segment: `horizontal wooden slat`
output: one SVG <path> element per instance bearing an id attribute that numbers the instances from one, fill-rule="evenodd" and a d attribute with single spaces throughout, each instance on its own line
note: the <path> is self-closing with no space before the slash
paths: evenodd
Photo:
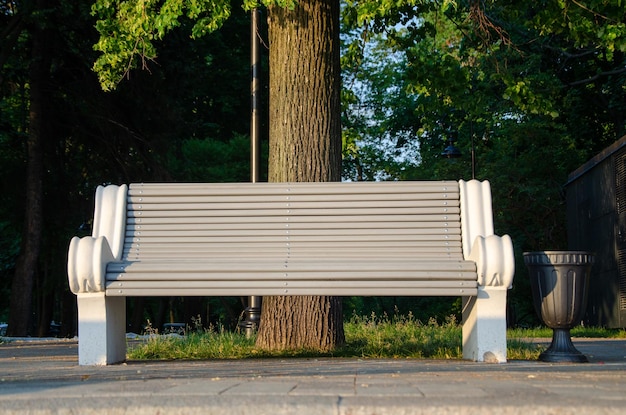
<path id="1" fill-rule="evenodd" d="M 363 288 L 392 289 L 403 288 L 407 289 L 422 288 L 447 288 L 452 289 L 477 288 L 477 281 L 424 281 L 364 280 L 335 280 L 329 281 L 293 280 L 286 283 L 279 280 L 245 280 L 227 281 L 185 280 L 170 281 L 166 280 L 159 281 L 149 280 L 147 281 L 114 281 L 107 283 L 107 288 L 114 289 L 150 288 L 163 289 L 218 289 L 239 288 L 260 289 L 264 288 L 288 290 L 295 289 L 309 289 L 313 290 L 320 287 L 335 289 Z"/>
<path id="2" fill-rule="evenodd" d="M 374 275 L 381 273 L 401 272 L 410 277 L 414 273 L 422 272 L 426 275 L 431 272 L 435 275 L 454 274 L 458 272 L 469 272 L 475 274 L 476 268 L 474 262 L 442 259 L 434 260 L 411 260 L 407 259 L 401 260 L 378 258 L 357 258 L 350 260 L 343 258 L 293 258 L 289 259 L 275 258 L 250 258 L 242 257 L 234 261 L 230 259 L 215 258 L 202 260 L 162 260 L 115 263 L 110 263 L 107 268 L 107 273 L 114 273 L 118 272 L 131 273 L 167 274 L 172 272 L 207 273 L 229 273 L 252 272 L 257 274 L 283 272 L 322 273 L 338 273 L 347 272 L 365 275 Z"/>
<path id="3" fill-rule="evenodd" d="M 460 210 L 458 206 L 435 207 L 437 206 L 419 207 L 397 208 L 392 211 L 366 207 L 351 209 L 317 209 L 313 208 L 305 209 L 256 209 L 244 210 L 240 209 L 224 210 L 215 211 L 211 210 L 189 210 L 181 206 L 181 210 L 158 210 L 140 211 L 132 210 L 127 212 L 128 217 L 161 217 L 163 218 L 172 217 L 250 217 L 259 218 L 275 216 L 286 217 L 301 216 L 316 216 L 320 217 L 329 216 L 362 217 L 381 215 L 428 215 L 437 214 L 460 215 Z"/>
<path id="4" fill-rule="evenodd" d="M 152 241 L 143 243 L 142 241 L 129 243 L 125 245 L 125 249 L 146 249 L 154 247 L 163 248 L 170 246 L 174 249 L 207 249 L 208 252 L 213 249 L 218 249 L 223 248 L 229 251 L 241 248 L 241 250 L 250 249 L 281 248 L 279 247 L 300 249 L 309 248 L 313 249 L 320 248 L 325 248 L 328 250 L 337 250 L 355 248 L 377 248 L 386 249 L 412 247 L 417 249 L 422 247 L 461 248 L 461 241 L 456 239 L 445 239 L 435 240 L 429 239 L 425 240 L 403 241 L 350 241 L 350 244 L 346 244 L 341 241 L 300 241 L 296 244 L 293 244 L 288 241 L 279 241 L 275 240 L 267 241 L 256 241 L 248 237 L 245 241 L 237 240 L 232 240 L 231 243 L 221 240 L 199 242 L 195 242 L 188 241 L 172 244 L 168 241 L 162 242 L 158 242 Z"/>
<path id="5" fill-rule="evenodd" d="M 203 281 L 209 284 L 210 282 L 229 281 L 233 282 L 253 280 L 258 281 L 280 281 L 317 280 L 322 285 L 329 280 L 341 280 L 359 282 L 369 280 L 376 281 L 391 280 L 404 281 L 408 283 L 412 281 L 424 281 L 428 282 L 443 281 L 476 281 L 476 273 L 468 271 L 455 272 L 445 271 L 369 271 L 365 272 L 343 271 L 320 271 L 316 273 L 310 272 L 256 272 L 246 271 L 217 273 L 213 271 L 209 272 L 191 272 L 187 270 L 178 271 L 170 270 L 169 272 L 155 273 L 150 274 L 135 272 L 122 273 L 108 272 L 105 280 L 110 282 L 149 281 Z"/>
<path id="6" fill-rule="evenodd" d="M 174 237 L 153 237 L 144 239 L 135 237 L 126 238 L 125 244 L 134 243 L 148 244 L 149 243 L 201 243 L 208 242 L 229 244 L 227 243 L 258 243 L 283 241 L 295 244 L 302 242 L 327 242 L 331 245 L 341 242 L 345 243 L 360 242 L 373 242 L 380 243 L 391 242 L 414 241 L 438 242 L 449 241 L 460 241 L 460 235 L 449 234 L 435 235 L 383 235 L 317 235 L 303 236 L 293 235 L 281 237 L 256 235 L 248 236 L 230 236 L 215 237 L 211 242 L 205 237 L 182 236 Z"/>
<path id="7" fill-rule="evenodd" d="M 174 226 L 185 225 L 204 225 L 208 226 L 221 225 L 228 226 L 234 224 L 239 224 L 243 226 L 247 224 L 283 224 L 287 223 L 296 224 L 316 223 L 321 222 L 329 224 L 341 223 L 346 224 L 399 222 L 397 223 L 427 223 L 448 222 L 460 223 L 460 216 L 451 211 L 447 214 L 441 211 L 435 214 L 416 214 L 416 213 L 401 215 L 373 215 L 343 216 L 327 214 L 322 217 L 301 215 L 293 216 L 282 216 L 278 215 L 266 216 L 243 216 L 239 217 L 233 216 L 194 216 L 176 217 L 171 215 L 167 216 L 129 217 L 126 223 L 131 226 L 143 226 L 165 224 Z"/>
<path id="8" fill-rule="evenodd" d="M 437 243 L 431 241 L 371 242 L 351 242 L 347 247 L 345 244 L 323 241 L 292 244 L 288 242 L 255 244 L 247 242 L 226 244 L 222 242 L 210 244 L 206 243 L 202 244 L 182 243 L 178 244 L 136 243 L 128 245 L 124 249 L 125 255 L 131 255 L 135 258 L 145 254 L 151 255 L 159 253 L 161 258 L 179 258 L 196 257 L 200 255 L 217 257 L 221 256 L 236 257 L 253 255 L 257 256 L 272 253 L 279 254 L 283 257 L 290 256 L 315 256 L 352 257 L 372 254 L 385 257 L 410 256 L 420 257 L 439 256 L 434 254 L 453 255 L 462 259 L 462 253 L 460 241 L 441 241 Z M 414 249 L 415 253 L 410 252 L 409 249 Z M 358 252 L 353 254 L 353 250 Z"/>
<path id="9" fill-rule="evenodd" d="M 331 194 L 335 193 L 344 194 L 353 194 L 372 193 L 379 194 L 405 192 L 417 193 L 422 192 L 459 192 L 458 182 L 453 181 L 424 181 L 420 182 L 385 182 L 323 183 L 146 183 L 130 184 L 129 189 L 129 196 L 184 195 L 204 195 L 208 194 L 223 195 L 265 195 L 273 193 L 288 194 Z"/>
<path id="10" fill-rule="evenodd" d="M 293 245 L 286 242 L 256 243 L 247 242 L 228 244 L 222 242 L 192 243 L 188 242 L 176 244 L 160 243 L 135 243 L 129 244 L 124 247 L 125 252 L 133 252 L 139 250 L 161 251 L 166 252 L 170 250 L 183 253 L 187 251 L 193 251 L 209 253 L 235 253 L 244 254 L 248 252 L 300 252 L 304 255 L 317 252 L 327 254 L 335 251 L 338 255 L 349 254 L 353 251 L 362 252 L 372 252 L 391 253 L 396 252 L 409 254 L 432 253 L 441 252 L 445 250 L 461 252 L 461 241 L 442 240 L 438 242 L 434 241 L 404 241 L 380 243 L 376 241 L 372 242 L 357 241 L 348 245 L 340 243 L 335 244 L 323 242 L 304 242 Z"/>
<path id="11" fill-rule="evenodd" d="M 241 231 L 252 232 L 270 230 L 308 230 L 315 229 L 348 230 L 373 230 L 377 231 L 386 230 L 393 232 L 405 230 L 409 232 L 426 232 L 430 229 L 445 228 L 451 229 L 458 228 L 460 233 L 460 222 L 442 221 L 434 222 L 371 222 L 367 221 L 347 223 L 337 222 L 330 223 L 320 222 L 288 222 L 284 221 L 276 222 L 236 223 L 223 223 L 219 222 L 211 223 L 190 223 L 174 224 L 170 223 L 132 224 L 127 225 L 126 233 L 135 235 L 140 232 L 171 231 L 181 232 L 206 230 L 213 231 Z"/>
<path id="12" fill-rule="evenodd" d="M 376 270 L 367 271 L 341 270 L 335 270 L 331 268 L 325 268 L 314 271 L 306 270 L 248 270 L 244 268 L 235 270 L 226 270 L 212 269 L 208 271 L 204 270 L 181 267 L 176 267 L 156 272 L 151 272 L 133 269 L 124 272 L 108 271 L 105 278 L 109 281 L 120 280 L 166 280 L 170 279 L 181 280 L 204 280 L 208 281 L 253 279 L 260 280 L 300 280 L 315 279 L 321 281 L 331 279 L 360 280 L 393 279 L 410 281 L 415 280 L 435 281 L 440 280 L 476 280 L 476 272 L 468 270 Z"/>
<path id="13" fill-rule="evenodd" d="M 125 255 L 129 261 L 162 260 L 169 258 L 176 260 L 182 259 L 199 261 L 209 257 L 225 259 L 232 261 L 237 261 L 241 256 L 241 252 L 228 252 L 207 254 L 206 252 L 186 252 L 175 255 L 162 251 L 146 251 L 144 252 L 129 252 Z M 427 253 L 419 252 L 409 255 L 402 253 L 400 254 L 388 253 L 385 258 L 401 260 L 408 258 L 419 260 L 421 259 L 430 260 L 436 259 L 443 260 L 455 259 L 462 260 L 462 255 L 455 252 L 444 252 L 443 250 L 433 253 Z M 254 251 L 252 250 L 245 253 L 247 257 L 254 258 L 264 258 L 270 256 L 276 256 L 277 252 L 263 251 Z M 338 259 L 343 258 L 343 254 L 329 251 L 325 254 L 324 258 Z M 350 255 L 354 258 L 365 258 L 373 256 L 373 252 L 369 252 L 357 253 Z M 298 256 L 300 257 L 319 258 L 319 253 L 316 252 L 311 254 L 304 254 Z"/>
<path id="14" fill-rule="evenodd" d="M 458 189 L 454 192 L 395 193 L 353 193 L 317 194 L 265 193 L 261 195 L 227 195 L 207 193 L 187 195 L 183 194 L 165 195 L 128 195 L 129 206 L 145 206 L 159 204 L 167 205 L 172 204 L 211 204 L 217 207 L 232 204 L 256 204 L 262 207 L 264 203 L 270 206 L 276 205 L 280 206 L 288 203 L 304 205 L 312 203 L 318 203 L 325 204 L 330 203 L 334 204 L 360 202 L 370 204 L 381 203 L 390 206 L 416 202 L 439 202 L 447 199 L 451 200 L 458 199 L 459 194 Z"/>
<path id="15" fill-rule="evenodd" d="M 246 296 L 252 295 L 261 296 L 300 295 L 343 296 L 428 296 L 436 297 L 441 296 L 477 296 L 477 288 L 418 288 L 408 289 L 404 287 L 382 290 L 378 288 L 364 288 L 358 287 L 342 288 L 322 287 L 312 288 L 283 289 L 279 288 L 236 287 L 219 289 L 213 288 L 179 288 L 173 289 L 167 288 L 163 289 L 146 287 L 136 288 L 122 288 L 106 287 L 106 296 L 147 296 L 151 297 L 162 296 Z"/>
<path id="16" fill-rule="evenodd" d="M 296 201 L 276 202 L 239 202 L 221 203 L 213 202 L 209 199 L 205 202 L 188 202 L 183 199 L 177 200 L 173 199 L 166 203 L 140 203 L 127 205 L 127 210 L 140 212 L 151 211 L 206 211 L 209 215 L 214 212 L 236 210 L 268 211 L 277 210 L 282 212 L 288 210 L 297 211 L 314 209 L 318 211 L 330 210 L 337 211 L 353 211 L 356 215 L 362 210 L 369 210 L 380 209 L 381 213 L 387 212 L 392 213 L 395 209 L 408 208 L 413 209 L 439 207 L 452 207 L 460 205 L 459 200 L 438 198 L 438 199 L 398 201 L 374 200 L 365 202 L 360 200 L 341 200 L 301 202 Z"/>
<path id="17" fill-rule="evenodd" d="M 442 241 L 438 243 L 431 241 L 399 241 L 401 242 L 375 243 L 354 242 L 354 245 L 318 243 L 301 243 L 294 245 L 288 245 L 284 242 L 267 243 L 263 244 L 247 243 L 228 244 L 218 243 L 204 243 L 200 244 L 186 243 L 175 244 L 161 243 L 144 244 L 140 243 L 129 244 L 124 248 L 126 252 L 132 252 L 143 249 L 158 252 L 166 252 L 170 250 L 184 252 L 204 252 L 208 254 L 215 253 L 246 255 L 250 253 L 278 252 L 282 254 L 289 253 L 300 255 L 320 255 L 324 256 L 333 253 L 342 256 L 346 256 L 376 253 L 387 256 L 396 252 L 399 256 L 407 256 L 423 254 L 433 254 L 439 252 L 461 252 L 461 241 Z"/>
<path id="18" fill-rule="evenodd" d="M 345 236 L 351 239 L 359 239 L 363 237 L 371 237 L 375 240 L 379 240 L 391 238 L 402 240 L 429 239 L 437 240 L 443 235 L 461 235 L 460 228 L 450 228 L 443 226 L 439 227 L 422 228 L 418 230 L 402 228 L 394 229 L 365 229 L 325 228 L 299 229 L 291 227 L 280 229 L 257 229 L 253 230 L 243 229 L 226 230 L 222 229 L 215 230 L 211 229 L 193 230 L 155 230 L 149 229 L 126 232 L 126 239 L 140 239 L 144 241 L 177 238 L 187 238 L 191 239 L 200 238 L 209 240 L 216 239 L 241 237 L 246 238 L 253 234 L 257 237 L 275 238 L 281 240 L 287 237 L 309 238 L 316 237 L 341 237 Z"/>

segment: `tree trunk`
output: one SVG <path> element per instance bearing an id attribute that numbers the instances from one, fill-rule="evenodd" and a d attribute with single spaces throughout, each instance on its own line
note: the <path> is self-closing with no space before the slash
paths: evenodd
<path id="1" fill-rule="evenodd" d="M 270 7 L 268 11 L 270 54 L 270 130 L 269 182 L 302 182 L 339 181 L 341 177 L 340 69 L 339 56 L 339 0 L 300 0 L 294 10 L 278 7 Z M 263 299 L 262 314 L 257 341 L 258 347 L 276 350 L 302 348 L 330 350 L 344 341 L 341 305 L 341 299 L 334 297 L 267 297 Z"/>
<path id="2" fill-rule="evenodd" d="M 277 7 L 269 8 L 270 72 L 270 97 L 269 132 L 270 140 L 269 163 L 269 181 L 279 182 L 296 181 L 339 181 L 341 177 L 340 72 L 339 53 L 339 0 L 306 0 L 299 2 L 294 10 Z"/>
<path id="3" fill-rule="evenodd" d="M 42 147 L 43 135 L 45 131 L 43 117 L 45 94 L 45 83 L 48 78 L 50 66 L 49 51 L 46 45 L 46 31 L 36 27 L 32 31 L 32 58 L 29 71 L 29 78 L 30 84 L 29 123 L 27 143 L 27 157 L 25 215 L 21 249 L 18 259 L 12 284 L 8 328 L 7 335 L 12 336 L 26 336 L 29 332 L 32 307 L 32 292 L 37 270 L 42 237 L 43 195 L 43 151 Z"/>

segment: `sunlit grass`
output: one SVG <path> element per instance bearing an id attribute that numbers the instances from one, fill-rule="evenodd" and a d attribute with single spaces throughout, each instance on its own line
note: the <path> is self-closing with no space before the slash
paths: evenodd
<path id="1" fill-rule="evenodd" d="M 221 330 L 217 331 L 208 330 L 203 332 L 192 332 L 184 336 L 168 335 L 164 336 L 152 335 L 146 340 L 129 349 L 129 355 L 130 359 L 163 359 L 167 360 L 178 359 L 238 359 L 251 357 L 254 353 L 254 340 L 241 334 Z"/>
<path id="2" fill-rule="evenodd" d="M 268 351 L 255 348 L 255 337 L 249 338 L 242 334 L 227 331 L 222 328 L 212 328 L 208 330 L 194 330 L 183 336 L 159 336 L 152 332 L 148 339 L 130 348 L 129 359 L 235 359 L 255 357 L 300 357 L 323 356 L 373 358 L 420 358 L 449 359 L 462 358 L 461 341 L 461 328 L 452 316 L 441 325 L 434 320 L 424 323 L 414 319 L 411 315 L 405 316 L 395 315 L 391 318 L 385 315 L 380 317 L 373 314 L 369 316 L 354 316 L 344 324 L 346 344 L 331 352 L 320 352 L 309 350 Z"/>
<path id="3" fill-rule="evenodd" d="M 545 350 L 545 346 L 531 342 L 531 340 L 523 338 L 518 338 L 510 337 L 507 333 L 507 360 L 537 360 L 540 354 Z"/>
<path id="4" fill-rule="evenodd" d="M 369 316 L 354 316 L 344 324 L 346 339 L 346 345 L 338 352 L 343 356 L 374 358 L 426 358 L 443 359 L 458 358 L 462 357 L 461 340 L 461 328 L 457 323 L 454 317 L 450 317 L 441 324 L 432 319 L 426 323 L 416 320 L 409 312 L 409 316 L 395 315 L 390 318 L 386 314 L 380 317 L 373 314 Z"/>
<path id="5" fill-rule="evenodd" d="M 570 332 L 572 337 L 585 338 L 626 338 L 626 330 L 622 329 L 610 329 L 598 327 L 575 326 Z M 547 327 L 537 327 L 533 328 L 517 328 L 508 330 L 508 338 L 523 338 L 527 339 L 538 338 L 552 338 L 552 330 Z"/>
<path id="6" fill-rule="evenodd" d="M 462 337 L 460 324 L 452 316 L 440 323 L 433 319 L 425 323 L 415 319 L 412 315 L 377 316 L 373 314 L 369 316 L 354 316 L 344 323 L 346 344 L 331 353 L 308 350 L 267 351 L 256 348 L 254 337 L 248 338 L 244 334 L 228 331 L 220 327 L 207 329 L 203 329 L 198 326 L 183 336 L 163 336 L 151 331 L 149 338 L 130 344 L 128 358 L 133 359 L 238 359 L 268 357 L 331 357 L 445 359 L 462 359 Z M 534 343 L 531 339 L 551 337 L 552 331 L 546 328 L 516 329 L 508 331 L 508 359 L 513 360 L 535 360 L 545 347 Z M 574 337 L 615 337 L 626 338 L 624 331 L 600 329 L 573 329 Z"/>

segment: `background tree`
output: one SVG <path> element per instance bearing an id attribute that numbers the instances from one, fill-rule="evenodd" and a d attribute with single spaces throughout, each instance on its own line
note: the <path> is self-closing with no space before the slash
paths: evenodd
<path id="1" fill-rule="evenodd" d="M 23 10 L 14 3 L 7 5 L 3 18 L 8 19 L 8 25 L 3 34 L 10 42 L 4 47 L 14 47 L 23 32 L 27 31 L 29 39 L 29 49 L 31 57 L 28 67 L 29 88 L 28 127 L 26 132 L 27 164 L 25 187 L 25 202 L 29 208 L 25 213 L 21 246 L 16 262 L 10 299 L 10 309 L 8 335 L 23 336 L 27 334 L 30 321 L 30 309 L 40 250 L 42 236 L 43 196 L 43 148 L 47 131 L 45 121 L 46 96 L 45 91 L 48 86 L 51 57 L 48 45 L 50 31 L 46 27 L 45 17 L 36 15 L 36 11 L 42 11 L 47 4 L 40 0 L 31 2 L 25 2 Z M 0 55 L 7 60 L 10 51 L 3 50 Z"/>
<path id="2" fill-rule="evenodd" d="M 98 55 L 92 48 L 98 38 L 88 4 L 60 0 L 35 10 L 33 2 L 2 2 L 2 23 L 0 101 L 0 171 L 5 179 L 1 183 L 0 226 L 3 231 L 0 237 L 0 291 L 6 301 L 0 301 L 0 321 L 6 322 L 11 314 L 11 326 L 28 335 L 48 335 L 51 320 L 63 321 L 62 335 L 74 335 L 75 297 L 68 291 L 65 260 L 68 242 L 72 235 L 88 233 L 93 211 L 94 188 L 99 184 L 163 180 L 191 180 L 222 181 L 226 172 L 232 180 L 245 180 L 248 176 L 246 135 L 248 131 L 248 33 L 249 21 L 243 10 L 237 10 L 221 32 L 190 43 L 185 28 L 186 22 L 159 45 L 162 52 L 160 62 L 151 69 L 151 74 L 140 72 L 134 75 L 134 79 L 111 93 L 103 93 L 91 68 Z M 10 311 L 9 299 L 17 296 L 25 278 L 15 269 L 24 239 L 21 235 L 27 212 L 39 205 L 26 203 L 24 177 L 28 167 L 27 140 L 33 130 L 29 118 L 33 88 L 28 67 L 42 56 L 33 53 L 30 19 L 46 27 L 46 56 L 50 55 L 50 67 L 46 74 L 41 115 L 45 123 L 45 139 L 41 150 L 44 167 L 41 179 L 41 249 L 27 268 L 35 278 L 24 291 L 30 298 L 14 302 Z M 217 321 L 238 320 L 238 299 L 212 299 L 201 314 Z M 158 327 L 165 320 L 169 302 L 155 304 L 146 298 L 145 309 L 152 321 L 161 316 Z M 138 310 L 134 327 L 141 329 L 147 317 L 142 306 L 128 309 Z"/>
<path id="3" fill-rule="evenodd" d="M 472 178 L 471 155 L 475 149 L 477 178 L 491 180 L 494 193 L 495 222 L 498 233 L 512 234 L 518 257 L 516 284 L 511 302 L 519 309 L 517 319 L 535 315 L 529 305 L 530 293 L 523 277 L 525 269 L 520 257 L 523 250 L 566 248 L 564 189 L 568 173 L 624 134 L 626 101 L 624 44 L 625 14 L 618 2 L 571 2 L 531 4 L 517 1 L 499 2 L 386 2 L 354 1 L 344 15 L 345 27 L 351 29 L 344 68 L 362 91 L 344 94 L 344 118 L 350 128 L 344 140 L 353 149 L 351 159 L 358 159 L 366 178 L 384 175 L 394 178 L 442 179 Z M 390 159 L 406 148 L 411 155 L 417 147 L 420 155 L 409 164 L 376 163 L 386 158 L 379 155 L 368 165 L 364 166 L 376 148 Z M 451 138 L 465 156 L 453 164 L 439 156 Z M 395 57 L 382 61 L 377 56 L 386 55 Z"/>

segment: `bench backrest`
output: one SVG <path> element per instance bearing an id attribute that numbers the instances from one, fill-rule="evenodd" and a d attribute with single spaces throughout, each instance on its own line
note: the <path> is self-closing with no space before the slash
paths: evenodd
<path id="1" fill-rule="evenodd" d="M 127 218 L 122 259 L 131 261 L 151 257 L 161 258 L 237 257 L 245 251 L 246 256 L 281 256 L 302 255 L 329 256 L 350 254 L 367 256 L 373 254 L 395 256 L 441 256 L 462 259 L 461 226 L 458 181 L 433 181 L 429 182 L 288 183 L 188 184 L 131 184 L 128 191 Z"/>

